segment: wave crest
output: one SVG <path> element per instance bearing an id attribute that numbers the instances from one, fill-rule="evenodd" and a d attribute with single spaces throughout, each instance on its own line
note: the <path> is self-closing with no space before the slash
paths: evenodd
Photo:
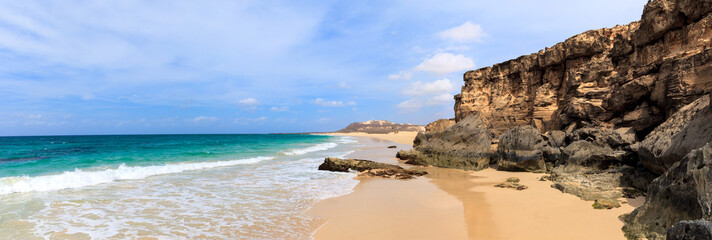
<path id="1" fill-rule="evenodd" d="M 326 150 L 336 147 L 339 144 L 331 142 L 327 142 L 329 143 L 324 143 L 316 144 L 316 145 L 301 149 L 292 149 L 283 153 L 285 155 L 290 155 L 288 156 L 297 155 L 302 155 L 308 153 Z"/>
<path id="2" fill-rule="evenodd" d="M 41 191 L 49 191 L 73 188 L 77 188 L 105 183 L 109 183 L 120 180 L 142 179 L 151 176 L 212 168 L 256 163 L 261 161 L 275 159 L 272 157 L 257 157 L 253 158 L 223 161 L 168 164 L 160 166 L 135 166 L 129 167 L 122 163 L 118 168 L 95 171 L 85 171 L 77 169 L 59 174 L 51 175 L 28 177 L 30 176 L 0 178 L 0 195 L 15 193 Z"/>

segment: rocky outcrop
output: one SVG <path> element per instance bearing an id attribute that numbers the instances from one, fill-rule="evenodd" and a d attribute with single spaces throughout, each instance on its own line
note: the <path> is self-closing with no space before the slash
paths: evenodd
<path id="1" fill-rule="evenodd" d="M 563 129 L 569 126 L 575 128 L 588 126 L 613 128 L 630 127 L 641 138 L 683 106 L 690 103 L 712 89 L 712 8 L 709 0 L 654 0 L 647 3 L 641 21 L 622 26 L 588 31 L 533 54 L 465 73 L 461 93 L 455 96 L 455 111 L 456 121 L 461 121 L 476 111 L 487 119 L 491 131 L 498 135 L 516 126 L 527 125 L 535 126 L 540 132 Z"/>
<path id="2" fill-rule="evenodd" d="M 676 224 L 667 231 L 666 238 L 668 240 L 707 240 L 712 239 L 712 225 L 709 221 L 701 220 L 696 220 L 694 221 L 681 221 Z"/>
<path id="3" fill-rule="evenodd" d="M 547 142 L 536 128 L 527 125 L 513 128 L 500 136 L 497 148 L 497 164 L 499 170 L 518 171 L 543 172 L 547 170 L 546 164 L 544 158 L 544 148 L 549 146 Z"/>
<path id="4" fill-rule="evenodd" d="M 588 141 L 579 140 L 574 142 L 566 147 L 562 148 L 562 153 L 566 156 L 565 160 L 558 163 L 561 165 L 571 165 L 589 167 L 595 169 L 606 169 L 615 164 L 619 163 L 624 154 L 624 152 L 614 150 L 607 146 L 600 146 Z"/>
<path id="5" fill-rule="evenodd" d="M 573 172 L 581 172 L 578 170 L 597 171 L 604 170 L 622 164 L 629 164 L 634 165 L 637 163 L 635 141 L 635 137 L 628 136 L 631 129 L 623 130 L 616 130 L 605 128 L 599 128 L 585 127 L 572 131 L 566 135 L 566 141 L 554 141 L 560 143 L 559 148 L 561 153 L 558 159 L 555 159 L 555 166 L 562 172 L 572 173 Z"/>
<path id="6" fill-rule="evenodd" d="M 410 179 L 427 174 L 427 172 L 420 170 L 404 169 L 400 166 L 389 164 L 376 162 L 368 160 L 352 159 L 326 158 L 322 164 L 317 168 L 320 170 L 343 172 L 347 172 L 351 170 L 361 172 L 359 176 L 376 177 L 402 179 Z"/>
<path id="7" fill-rule="evenodd" d="M 420 132 L 425 131 L 425 127 L 420 125 L 408 124 L 400 124 L 382 120 L 373 120 L 369 121 L 363 122 L 358 122 L 352 123 L 345 128 L 338 131 L 337 132 L 343 133 L 360 132 L 377 134 L 390 133 L 402 131 L 416 131 Z"/>
<path id="8" fill-rule="evenodd" d="M 439 119 L 425 126 L 425 131 L 428 132 L 439 132 L 443 131 L 456 123 L 454 119 Z"/>
<path id="9" fill-rule="evenodd" d="M 399 152 L 397 157 L 404 160 L 409 164 L 424 165 L 429 165 L 441 167 L 456 168 L 468 170 L 480 170 L 488 167 L 490 162 L 490 158 L 493 153 L 490 148 L 492 139 L 491 134 L 482 118 L 477 114 L 473 114 L 441 132 L 434 132 L 420 133 L 416 136 L 412 150 Z"/>
<path id="10" fill-rule="evenodd" d="M 395 165 L 383 163 L 376 162 L 368 160 L 352 159 L 326 158 L 322 164 L 318 168 L 318 170 L 324 170 L 342 172 L 347 172 L 350 170 L 358 171 L 361 172 L 372 169 L 402 169 L 402 167 Z"/>
<path id="11" fill-rule="evenodd" d="M 646 167 L 658 173 L 662 173 L 692 150 L 700 147 L 712 141 L 712 106 L 710 103 L 710 94 L 702 97 L 690 104 L 685 106 L 656 128 L 641 142 L 638 150 L 641 163 Z"/>
<path id="12" fill-rule="evenodd" d="M 712 220 L 712 143 L 708 143 L 704 147 L 692 151 L 683 159 L 675 164 L 662 175 L 654 180 L 648 187 L 648 195 L 644 204 L 632 212 L 626 219 L 624 230 L 629 238 L 645 237 L 649 239 L 664 239 L 667 229 L 682 220 L 694 220 L 699 219 Z"/>

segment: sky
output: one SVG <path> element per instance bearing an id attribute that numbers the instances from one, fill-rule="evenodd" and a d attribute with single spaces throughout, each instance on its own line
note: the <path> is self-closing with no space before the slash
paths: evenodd
<path id="1" fill-rule="evenodd" d="M 0 136 L 35 135 L 253 133 L 334 131 L 356 121 L 383 120 L 405 123 L 426 124 L 440 118 L 453 118 L 454 94 L 459 93 L 464 72 L 532 53 L 587 30 L 626 24 L 639 19 L 646 0 L 601 0 L 597 1 L 555 0 L 451 1 L 393 0 L 336 1 L 280 0 L 189 1 L 174 0 L 140 1 L 24 1 L 0 1 Z"/>

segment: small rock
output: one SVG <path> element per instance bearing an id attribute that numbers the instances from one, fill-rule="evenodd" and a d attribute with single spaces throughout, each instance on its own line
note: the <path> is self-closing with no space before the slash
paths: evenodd
<path id="1" fill-rule="evenodd" d="M 505 182 L 498 184 L 495 185 L 495 187 L 504 188 L 510 188 L 518 190 L 524 190 L 528 188 L 527 186 L 518 183 L 520 180 L 518 178 L 514 177 L 510 177 Z"/>
<path id="2" fill-rule="evenodd" d="M 541 177 L 540 176 L 539 181 L 550 181 L 552 180 L 552 176 L 550 175 L 545 175 Z"/>
<path id="3" fill-rule="evenodd" d="M 397 148 L 397 146 L 393 145 L 391 146 L 386 147 L 388 148 Z"/>
<path id="4" fill-rule="evenodd" d="M 621 206 L 617 200 L 603 199 L 599 199 L 601 200 L 595 200 L 595 201 L 592 206 L 595 209 L 608 209 L 617 208 Z"/>
<path id="5" fill-rule="evenodd" d="M 511 177 L 507 179 L 506 182 L 513 183 L 519 183 L 520 181 L 520 179 L 516 177 Z"/>

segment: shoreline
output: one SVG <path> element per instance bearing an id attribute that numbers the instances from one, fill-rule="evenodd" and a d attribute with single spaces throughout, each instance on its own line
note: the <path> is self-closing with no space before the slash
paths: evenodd
<path id="1" fill-rule="evenodd" d="M 620 208 L 605 210 L 598 210 L 591 207 L 592 202 L 582 200 L 575 196 L 563 193 L 549 186 L 551 182 L 537 180 L 545 174 L 498 171 L 491 168 L 476 172 L 452 169 L 406 165 L 395 159 L 395 151 L 412 148 L 411 144 L 402 144 L 409 136 L 400 136 L 401 144 L 391 141 L 397 134 L 347 134 L 340 133 L 323 135 L 352 136 L 366 146 L 347 156 L 400 165 L 407 168 L 418 168 L 428 171 L 428 175 L 412 180 L 403 180 L 357 177 L 360 181 L 350 194 L 319 201 L 306 211 L 306 215 L 325 220 L 311 235 L 315 239 L 361 239 L 365 238 L 394 239 L 578 239 L 625 239 L 618 216 L 630 212 L 642 203 L 643 199 L 626 199 Z M 517 177 L 530 188 L 520 191 L 493 187 L 510 177 Z M 397 149 L 386 149 L 390 145 L 396 145 Z"/>

